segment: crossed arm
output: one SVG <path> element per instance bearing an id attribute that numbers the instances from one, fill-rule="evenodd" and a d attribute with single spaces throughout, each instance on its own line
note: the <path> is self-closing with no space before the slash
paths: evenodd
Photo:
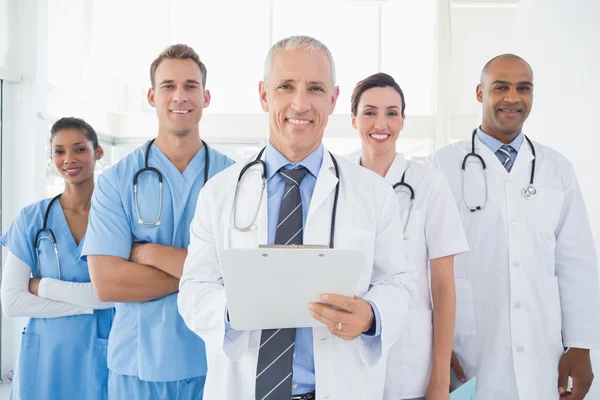
<path id="1" fill-rule="evenodd" d="M 169 295 L 178 291 L 179 282 L 182 272 L 187 250 L 178 248 L 149 243 L 151 244 L 133 244 L 131 255 L 129 260 L 120 257 L 112 256 L 88 255 L 88 263 L 93 284 L 98 298 L 103 301 L 124 302 L 145 302 Z"/>

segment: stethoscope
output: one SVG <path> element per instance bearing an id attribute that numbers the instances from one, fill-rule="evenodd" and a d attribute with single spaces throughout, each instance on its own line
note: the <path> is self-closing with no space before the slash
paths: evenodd
<path id="1" fill-rule="evenodd" d="M 263 194 L 265 189 L 266 183 L 267 167 L 265 162 L 261 158 L 266 148 L 265 146 L 259 153 L 255 159 L 244 166 L 241 171 L 238 178 L 233 203 L 233 207 L 232 211 L 233 217 L 233 228 L 240 232 L 249 232 L 257 220 L 263 199 Z M 262 169 L 261 177 L 262 185 L 258 206 L 251 222 L 245 226 L 238 226 L 236 219 L 236 211 L 240 186 L 241 186 L 244 175 L 250 168 L 259 163 Z M 340 180 L 338 164 L 334 156 L 330 153 L 331 158 L 335 169 L 335 175 L 338 180 L 336 184 L 331 220 L 330 235 L 329 248 L 334 249 L 334 240 L 336 216 L 339 193 L 339 182 Z"/>
<path id="2" fill-rule="evenodd" d="M 61 268 L 56 238 L 52 230 L 47 226 L 47 222 L 49 217 L 49 213 L 53 204 L 61 195 L 61 193 L 52 199 L 49 203 L 46 209 L 43 222 L 43 225 L 41 229 L 37 231 L 34 241 L 35 245 L 36 255 L 36 264 L 38 267 L 38 269 L 41 273 L 41 269 L 39 267 L 39 244 L 42 240 L 46 240 L 50 241 L 53 247 L 55 254 L 57 265 L 58 275 L 58 279 L 61 280 Z M 49 237 L 40 235 L 45 232 L 49 233 Z"/>
<path id="3" fill-rule="evenodd" d="M 160 171 L 153 167 L 148 166 L 149 155 L 150 149 L 156 139 L 152 139 L 149 143 L 145 155 L 145 167 L 138 170 L 134 176 L 133 183 L 134 201 L 138 224 L 148 228 L 160 226 L 160 220 L 162 211 L 163 197 L 163 183 L 162 185 L 163 177 Z M 149 172 L 154 174 L 157 176 L 159 183 L 159 205 L 158 214 L 156 220 L 152 222 L 147 222 L 142 219 L 139 212 L 137 185 L 139 176 L 145 172 Z M 205 151 L 205 159 L 204 182 L 205 185 L 208 179 L 209 161 L 208 145 L 202 140 Z"/>
<path id="4" fill-rule="evenodd" d="M 472 143 L 471 152 L 464 157 L 461 168 L 462 176 L 462 186 L 463 202 L 465 205 L 471 212 L 480 211 L 486 206 L 488 200 L 488 196 L 487 173 L 486 175 L 487 166 L 482 157 L 475 152 L 475 140 L 477 129 L 474 129 L 472 136 Z M 477 206 L 473 207 L 468 205 L 466 201 L 465 190 L 465 170 L 469 157 L 474 157 L 479 160 L 482 166 L 484 174 L 485 190 L 485 198 L 483 206 Z M 530 178 L 529 184 L 521 190 L 521 193 L 524 198 L 528 200 L 533 200 L 537 194 L 537 190 L 534 185 L 536 158 L 536 154 L 534 145 L 528 137 L 525 134 L 524 136 L 530 147 L 533 157 Z"/>
<path id="5" fill-rule="evenodd" d="M 407 188 L 410 194 L 410 203 L 406 220 L 405 220 L 403 229 L 404 239 L 407 239 L 406 234 L 407 227 L 410 219 L 414 203 L 415 196 L 415 192 L 411 185 L 405 182 L 405 177 L 406 171 L 403 172 L 400 182 L 395 183 L 392 187 L 394 190 L 398 187 L 403 187 Z"/>

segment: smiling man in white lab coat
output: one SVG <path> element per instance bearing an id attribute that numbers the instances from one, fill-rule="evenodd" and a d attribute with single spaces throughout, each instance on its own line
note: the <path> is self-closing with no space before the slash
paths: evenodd
<path id="1" fill-rule="evenodd" d="M 389 184 L 372 172 L 330 154 L 321 143 L 329 115 L 333 112 L 339 92 L 335 82 L 334 63 L 328 48 L 313 38 L 300 36 L 284 39 L 273 46 L 267 57 L 264 80 L 259 85 L 260 100 L 264 111 L 269 113 L 269 142 L 264 151 L 212 179 L 200 194 L 197 212 L 191 226 L 191 240 L 180 285 L 179 310 L 189 328 L 206 341 L 209 370 L 204 397 L 209 400 L 280 399 L 330 399 L 377 400 L 383 397 L 386 351 L 400 336 L 415 289 L 415 283 L 402 240 L 402 225 L 395 196 Z M 235 331 L 230 328 L 226 315 L 227 300 L 220 265 L 220 253 L 227 248 L 255 248 L 260 244 L 286 243 L 329 244 L 336 187 L 339 191 L 334 239 L 335 248 L 362 250 L 368 256 L 354 298 L 331 294 L 322 301 L 343 308 L 338 310 L 322 304 L 313 304 L 305 311 L 324 324 L 320 328 L 283 329 L 275 332 L 261 331 Z M 265 162 L 267 185 L 263 186 L 261 165 L 255 165 L 244 176 L 235 207 L 234 200 L 238 178 L 243 167 L 258 157 Z M 297 223 L 289 240 L 279 240 L 292 219 Z M 272 364 L 265 361 L 272 343 L 278 343 L 281 351 L 274 353 Z M 290 212 L 283 211 L 293 197 L 297 202 Z M 234 229 L 247 223 L 253 225 L 248 231 Z M 339 180 L 336 176 L 335 160 L 339 166 Z M 260 201 L 262 192 L 266 201 Z"/>
<path id="2" fill-rule="evenodd" d="M 483 121 L 470 139 L 447 146 L 432 155 L 428 162 L 447 173 L 465 227 L 471 252 L 455 256 L 457 307 L 453 368 L 460 379 L 477 377 L 477 400 L 541 400 L 563 398 L 577 400 L 585 398 L 593 379 L 589 351 L 600 343 L 600 321 L 597 258 L 585 206 L 572 165 L 559 153 L 524 136 L 522 127 L 530 112 L 533 98 L 533 71 L 526 61 L 515 55 L 505 54 L 492 59 L 484 68 L 476 93 L 478 101 L 483 104 Z M 573 378 L 573 388 L 568 387 L 568 376 Z"/>

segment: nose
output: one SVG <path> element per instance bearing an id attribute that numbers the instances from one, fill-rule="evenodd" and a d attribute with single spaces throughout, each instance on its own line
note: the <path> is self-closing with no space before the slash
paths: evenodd
<path id="1" fill-rule="evenodd" d="M 511 87 L 505 95 L 504 97 L 504 101 L 508 103 L 516 103 L 520 101 L 520 95 L 516 88 Z"/>
<path id="2" fill-rule="evenodd" d="M 385 115 L 380 115 L 376 118 L 375 125 L 375 129 L 380 130 L 384 130 L 386 127 L 386 120 Z"/>
<path id="3" fill-rule="evenodd" d="M 310 100 L 305 92 L 301 90 L 298 90 L 294 95 L 292 102 L 292 108 L 299 113 L 302 113 L 307 111 L 310 110 L 311 106 Z"/>
<path id="4" fill-rule="evenodd" d="M 186 91 L 185 88 L 181 87 L 177 87 L 173 93 L 173 101 L 179 103 L 187 101 L 188 96 Z"/>
<path id="5" fill-rule="evenodd" d="M 65 154 L 63 162 L 65 164 L 69 164 L 76 161 L 76 155 L 74 152 L 70 151 L 66 151 Z"/>

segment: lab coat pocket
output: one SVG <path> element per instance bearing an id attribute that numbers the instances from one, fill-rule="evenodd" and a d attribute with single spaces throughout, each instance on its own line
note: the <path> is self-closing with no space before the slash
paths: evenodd
<path id="1" fill-rule="evenodd" d="M 393 376 L 387 375 L 388 379 L 392 379 L 401 381 L 401 385 L 388 381 L 385 386 L 394 386 L 398 385 L 401 389 L 394 398 L 406 399 L 424 396 L 428 383 L 431 369 L 433 348 L 433 315 L 431 310 L 410 310 L 409 315 L 408 322 L 403 335 L 398 342 L 403 346 L 401 352 L 390 353 L 389 359 L 394 363 L 401 365 L 401 370 L 395 368 L 388 362 L 389 368 L 393 371 L 395 370 L 399 372 Z M 401 355 L 401 359 L 395 359 L 398 355 Z"/>
<path id="2" fill-rule="evenodd" d="M 95 392 L 99 394 L 98 399 L 108 399 L 108 375 L 109 375 L 107 363 L 107 355 L 108 339 L 100 338 L 95 337 L 94 340 L 94 357 L 96 369 L 95 371 L 96 381 L 98 386 Z"/>
<path id="3" fill-rule="evenodd" d="M 466 278 L 455 278 L 456 298 L 456 313 L 455 336 L 464 335 L 473 335 L 477 334 L 474 304 L 471 283 L 470 279 Z"/>
<path id="4" fill-rule="evenodd" d="M 530 222 L 530 226 L 539 234 L 545 236 L 554 241 L 555 235 L 555 231 L 559 221 L 565 196 L 562 192 L 555 190 L 544 188 L 538 188 L 538 194 L 534 200 L 527 200 L 519 196 L 520 201 L 524 209 L 524 215 Z"/>
<path id="5" fill-rule="evenodd" d="M 16 374 L 17 392 L 20 397 L 23 394 L 32 387 L 35 381 L 40 343 L 40 339 L 38 334 L 23 334 L 22 337 L 19 362 Z"/>
<path id="6" fill-rule="evenodd" d="M 560 295 L 557 276 L 555 276 L 547 279 L 547 286 L 545 291 L 546 295 L 547 319 L 547 328 L 550 344 L 554 345 L 558 343 L 562 347 L 562 315 L 560 299 Z"/>

